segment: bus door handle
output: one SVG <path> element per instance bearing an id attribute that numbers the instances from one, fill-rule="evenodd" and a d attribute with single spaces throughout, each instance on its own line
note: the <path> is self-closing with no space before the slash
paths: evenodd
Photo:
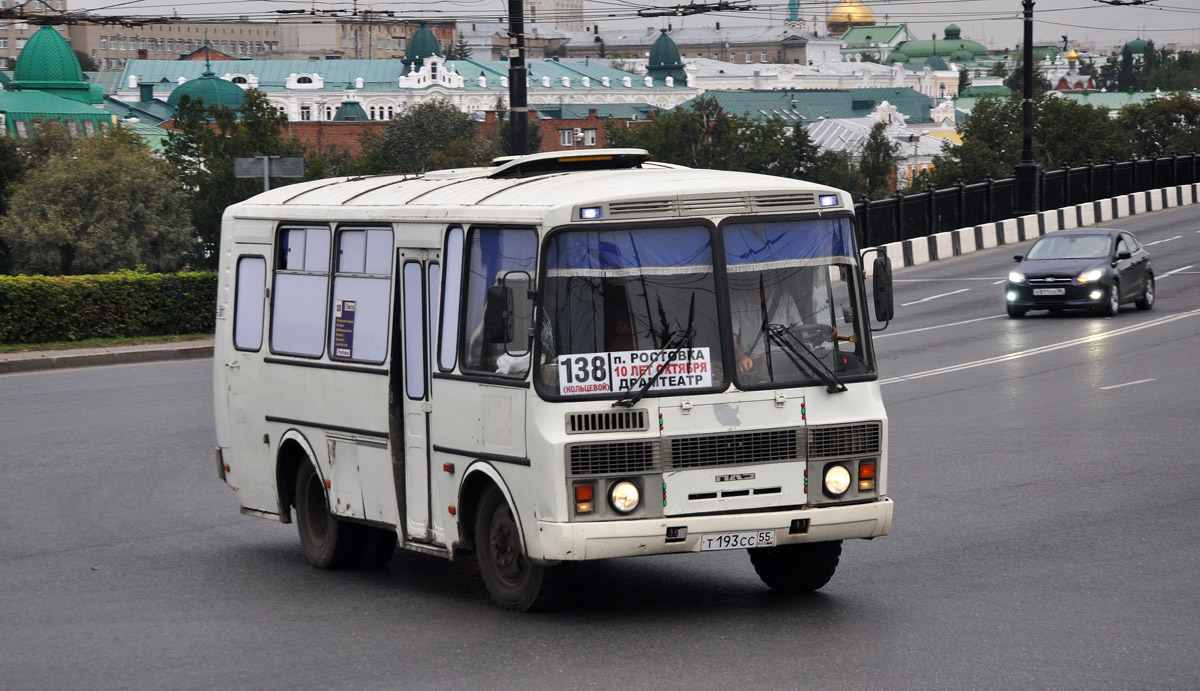
<path id="1" fill-rule="evenodd" d="M 231 362 L 227 364 L 228 369 L 235 370 L 240 369 L 240 361 L 236 360 Z"/>

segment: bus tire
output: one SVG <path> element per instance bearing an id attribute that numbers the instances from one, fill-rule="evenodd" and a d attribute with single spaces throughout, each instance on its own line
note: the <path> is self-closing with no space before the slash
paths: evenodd
<path id="1" fill-rule="evenodd" d="M 336 569 L 356 565 L 361 558 L 364 540 L 363 526 L 337 520 L 329 510 L 324 486 L 311 463 L 302 461 L 297 473 L 295 503 L 296 519 L 299 535 L 306 557 L 312 566 L 323 569 Z"/>
<path id="2" fill-rule="evenodd" d="M 838 565 L 842 546 L 841 541 L 806 543 L 748 550 L 751 561 L 761 580 L 773 590 L 788 593 L 803 593 L 815 591 L 827 584 L 834 574 Z"/>
<path id="3" fill-rule="evenodd" d="M 524 553 L 518 526 L 504 496 L 496 487 L 492 486 L 483 491 L 475 518 L 475 548 L 480 576 L 488 592 L 496 603 L 506 609 L 523 612 L 543 609 L 553 604 L 557 591 L 558 572 L 556 567 L 537 564 L 529 560 Z"/>

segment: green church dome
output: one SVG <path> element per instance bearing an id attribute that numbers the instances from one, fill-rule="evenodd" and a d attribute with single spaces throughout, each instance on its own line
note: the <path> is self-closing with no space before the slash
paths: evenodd
<path id="1" fill-rule="evenodd" d="M 206 106 L 225 106 L 236 109 L 240 108 L 244 100 L 244 93 L 241 87 L 229 81 L 218 78 L 209 68 L 199 78 L 186 81 L 175 88 L 168 97 L 167 104 L 176 109 L 181 99 L 185 95 L 191 99 L 203 101 Z"/>
<path id="2" fill-rule="evenodd" d="M 78 60 L 66 39 L 50 26 L 44 25 L 31 36 L 18 57 L 12 80 L 19 83 L 25 88 L 37 88 L 33 83 L 53 82 L 64 83 L 84 83 L 85 79 Z"/>
<path id="3" fill-rule="evenodd" d="M 426 58 L 435 56 L 444 57 L 434 34 L 423 22 L 409 39 L 404 57 L 402 61 L 406 67 L 411 67 L 415 64 L 423 62 Z"/>
<path id="4" fill-rule="evenodd" d="M 671 76 L 677 84 L 686 83 L 686 78 L 679 50 L 673 40 L 668 34 L 666 29 L 662 29 L 660 35 L 651 48 L 647 67 L 648 75 L 656 79 L 664 79 Z"/>
<path id="5" fill-rule="evenodd" d="M 1126 45 L 1134 55 L 1143 55 L 1148 47 L 1148 41 L 1140 38 L 1129 41 Z"/>

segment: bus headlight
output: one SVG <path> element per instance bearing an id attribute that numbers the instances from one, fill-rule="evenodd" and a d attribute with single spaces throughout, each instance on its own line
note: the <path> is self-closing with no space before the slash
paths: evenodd
<path id="1" fill-rule="evenodd" d="M 850 487 L 852 478 L 848 469 L 844 465 L 836 464 L 826 468 L 824 476 L 824 488 L 827 495 L 834 497 L 842 496 Z"/>
<path id="2" fill-rule="evenodd" d="M 610 491 L 610 503 L 615 510 L 621 513 L 626 514 L 631 512 L 637 508 L 640 500 L 640 494 L 638 488 L 633 482 L 627 481 L 622 481 L 613 485 Z"/>

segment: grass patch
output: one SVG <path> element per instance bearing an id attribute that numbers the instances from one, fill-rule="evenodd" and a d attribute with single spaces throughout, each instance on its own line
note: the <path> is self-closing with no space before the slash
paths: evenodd
<path id="1" fill-rule="evenodd" d="M 0 344 L 0 354 L 57 350 L 61 350 L 153 344 L 161 344 L 177 342 L 210 339 L 214 336 L 210 333 L 155 336 L 132 338 L 102 338 L 34 344 L 23 343 L 15 344 Z"/>

